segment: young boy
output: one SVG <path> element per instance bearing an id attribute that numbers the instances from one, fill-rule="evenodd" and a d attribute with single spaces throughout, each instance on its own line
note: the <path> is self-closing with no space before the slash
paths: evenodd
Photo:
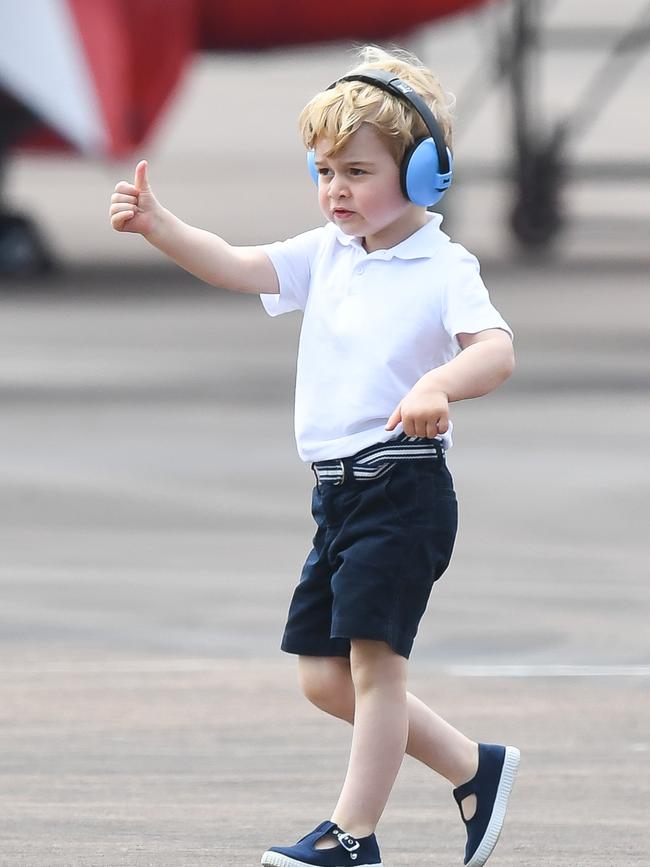
<path id="1" fill-rule="evenodd" d="M 318 528 L 290 607 L 282 648 L 299 656 L 299 680 L 306 697 L 323 710 L 354 724 L 348 772 L 332 816 L 292 846 L 270 848 L 261 858 L 266 867 L 381 867 L 381 858 L 374 833 L 406 751 L 451 781 L 467 834 L 464 864 L 476 867 L 485 863 L 497 842 L 519 759 L 517 748 L 471 742 L 406 690 L 407 661 L 433 585 L 449 564 L 456 532 L 456 500 L 444 453 L 451 444 L 450 402 L 481 396 L 498 387 L 513 371 L 512 331 L 491 304 L 474 257 L 440 231 L 441 217 L 425 208 L 439 200 L 451 179 L 451 122 L 448 102 L 432 74 L 410 55 L 368 47 L 361 51 L 361 66 L 315 97 L 301 113 L 301 128 L 326 225 L 289 240 L 261 247 L 233 247 L 213 234 L 184 224 L 157 202 L 148 183 L 146 161 L 137 164 L 134 183 L 117 183 L 109 212 L 115 230 L 137 232 L 187 270 L 211 284 L 228 290 L 261 294 L 265 310 L 273 316 L 292 310 L 303 310 L 296 385 L 295 424 L 299 455 L 316 473 L 311 509 Z"/>

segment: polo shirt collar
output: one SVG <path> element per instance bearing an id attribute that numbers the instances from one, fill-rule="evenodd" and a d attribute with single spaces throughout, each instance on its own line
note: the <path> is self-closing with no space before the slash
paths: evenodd
<path id="1" fill-rule="evenodd" d="M 433 247 L 444 236 L 440 229 L 442 221 L 442 215 L 432 212 L 427 212 L 428 222 L 414 233 L 398 244 L 388 249 L 378 250 L 366 255 L 370 257 L 385 260 L 395 258 L 406 260 L 410 259 L 427 258 L 431 255 Z M 361 240 L 358 236 L 352 236 L 345 233 L 332 223 L 338 242 L 344 246 L 356 247 L 365 253 Z"/>

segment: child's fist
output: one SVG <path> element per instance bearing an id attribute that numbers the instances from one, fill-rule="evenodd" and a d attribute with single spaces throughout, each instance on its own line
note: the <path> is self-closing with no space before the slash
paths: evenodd
<path id="1" fill-rule="evenodd" d="M 147 171 L 147 161 L 141 160 L 136 167 L 133 185 L 126 181 L 119 181 L 111 198 L 111 204 L 109 213 L 112 227 L 117 231 L 133 232 L 148 235 L 154 230 L 159 212 L 161 208 L 154 195 L 149 185 Z"/>
<path id="2" fill-rule="evenodd" d="M 447 432 L 449 428 L 449 415 L 448 394 L 438 389 L 426 387 L 417 382 L 413 388 L 398 405 L 393 411 L 387 422 L 385 429 L 391 432 L 401 421 L 405 435 L 431 439 Z"/>

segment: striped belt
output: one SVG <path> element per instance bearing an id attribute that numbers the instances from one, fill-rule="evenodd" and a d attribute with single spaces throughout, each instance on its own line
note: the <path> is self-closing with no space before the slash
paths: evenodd
<path id="1" fill-rule="evenodd" d="M 314 462 L 311 467 L 315 475 L 317 484 L 325 482 L 341 485 L 346 479 L 351 477 L 357 480 L 368 481 L 376 479 L 390 471 L 399 461 L 425 459 L 442 459 L 444 455 L 442 444 L 439 440 L 407 436 L 402 434 L 399 438 L 369 447 L 347 458 Z"/>

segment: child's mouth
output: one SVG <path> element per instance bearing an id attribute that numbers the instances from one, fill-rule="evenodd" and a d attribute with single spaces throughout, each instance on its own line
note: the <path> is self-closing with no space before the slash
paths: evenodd
<path id="1" fill-rule="evenodd" d="M 337 208 L 332 211 L 334 217 L 338 219 L 344 219 L 354 215 L 354 212 L 344 209 Z"/>

